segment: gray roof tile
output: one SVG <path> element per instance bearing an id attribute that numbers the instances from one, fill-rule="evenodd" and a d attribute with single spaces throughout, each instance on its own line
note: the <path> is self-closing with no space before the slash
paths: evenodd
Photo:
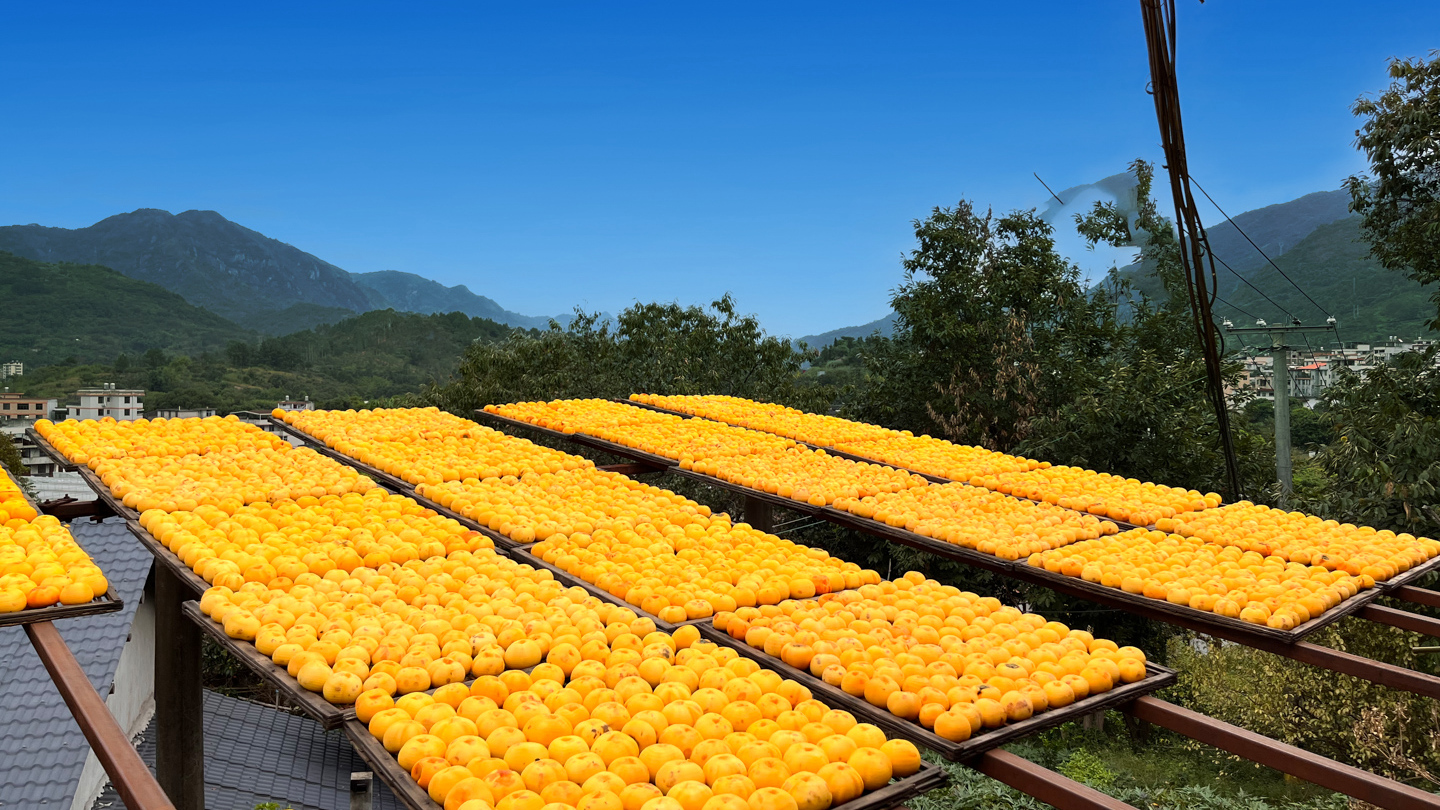
<path id="1" fill-rule="evenodd" d="M 0 694 L 0 726 L 7 730 L 0 738 L 0 808 L 69 807 L 89 747 L 21 627 L 0 628 L 0 682 L 7 686 Z M 101 695 L 107 695 L 152 562 L 150 555 L 118 520 L 99 523 L 78 520 L 70 527 L 77 540 L 108 576 L 113 594 L 126 604 L 122 612 L 57 621 L 55 625 Z"/>
<path id="2" fill-rule="evenodd" d="M 355 771 L 369 770 L 340 731 L 325 732 L 315 721 L 267 706 L 206 691 L 204 699 L 205 793 L 207 807 L 228 810 L 249 810 L 259 803 L 271 802 L 296 810 L 346 810 L 349 806 L 349 774 Z M 155 760 L 154 721 L 137 743 L 141 756 L 153 770 Z M 124 810 L 124 804 L 110 787 L 95 802 L 94 810 Z M 401 806 L 378 779 L 375 806 L 378 810 L 395 810 Z"/>

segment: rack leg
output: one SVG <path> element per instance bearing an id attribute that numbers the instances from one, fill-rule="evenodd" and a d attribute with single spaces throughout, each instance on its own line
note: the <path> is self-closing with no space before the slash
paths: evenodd
<path id="1" fill-rule="evenodd" d="M 746 496 L 744 505 L 745 521 L 754 528 L 766 532 L 773 532 L 773 520 L 772 507 L 764 501 Z"/>
<path id="2" fill-rule="evenodd" d="M 203 697 L 201 674 L 201 640 L 199 628 L 183 617 L 179 608 L 187 595 L 186 586 L 164 566 L 155 566 L 156 619 L 155 690 L 156 711 L 157 779 L 178 810 L 204 810 Z"/>

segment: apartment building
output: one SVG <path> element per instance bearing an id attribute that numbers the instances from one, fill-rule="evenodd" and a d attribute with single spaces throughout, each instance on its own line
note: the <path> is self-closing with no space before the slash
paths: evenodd
<path id="1" fill-rule="evenodd" d="M 70 409 L 70 417 L 80 421 L 101 419 L 108 416 L 118 421 L 129 421 L 138 419 L 143 417 L 143 398 L 146 392 L 142 389 L 117 389 L 113 383 L 107 383 L 98 388 L 81 389 L 76 393 L 80 404 Z"/>

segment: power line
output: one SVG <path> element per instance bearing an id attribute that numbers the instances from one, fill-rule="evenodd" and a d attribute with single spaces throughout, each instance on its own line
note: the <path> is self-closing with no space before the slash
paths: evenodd
<path id="1" fill-rule="evenodd" d="M 1151 77 L 1150 90 L 1154 102 L 1176 215 L 1179 254 L 1184 273 L 1194 328 L 1198 336 L 1206 370 L 1207 394 L 1214 409 L 1230 496 L 1237 499 L 1243 497 L 1235 448 L 1229 421 L 1229 413 L 1222 368 L 1223 337 L 1218 334 L 1211 311 L 1215 282 L 1214 260 L 1209 261 L 1207 286 L 1205 256 L 1213 256 L 1191 191 L 1176 71 L 1176 39 L 1175 0 L 1140 0 Z"/>
<path id="2" fill-rule="evenodd" d="M 1231 308 L 1236 310 L 1250 318 L 1256 318 L 1258 321 L 1258 317 L 1234 304 L 1217 295 L 1215 297 L 1219 302 Z"/>
<path id="3" fill-rule="evenodd" d="M 1291 313 L 1267 295 L 1242 275 L 1236 271 L 1212 252 L 1210 257 L 1218 262 L 1244 283 L 1287 316 L 1293 322 L 1298 322 L 1298 319 Z"/>
<path id="4" fill-rule="evenodd" d="M 1258 246 L 1238 224 L 1218 204 L 1191 175 L 1190 180 L 1212 204 L 1262 256 L 1273 267 L 1313 305 L 1323 314 L 1328 317 L 1331 313 L 1319 304 L 1306 292 Z"/>

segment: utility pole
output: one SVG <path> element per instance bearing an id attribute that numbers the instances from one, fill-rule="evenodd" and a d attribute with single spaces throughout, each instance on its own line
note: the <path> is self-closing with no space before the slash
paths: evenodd
<path id="1" fill-rule="evenodd" d="M 1326 326 L 1302 326 L 1298 321 L 1289 325 L 1269 326 L 1263 319 L 1257 320 L 1255 327 L 1237 328 L 1227 319 L 1223 324 L 1227 332 L 1240 334 L 1257 333 L 1268 335 L 1271 341 L 1270 352 L 1273 359 L 1272 372 L 1274 399 L 1274 418 L 1277 479 L 1280 485 L 1279 506 L 1287 509 L 1293 491 L 1292 480 L 1292 463 L 1290 423 L 1288 353 L 1292 347 L 1286 344 L 1286 334 L 1294 332 L 1327 331 L 1335 328 L 1336 318 L 1328 317 Z"/>

